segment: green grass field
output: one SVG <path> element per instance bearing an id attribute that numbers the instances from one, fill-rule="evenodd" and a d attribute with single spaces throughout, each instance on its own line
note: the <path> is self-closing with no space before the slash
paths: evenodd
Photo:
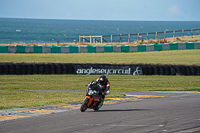
<path id="1" fill-rule="evenodd" d="M 4 91 L 0 91 L 0 109 L 6 109 L 20 107 L 31 107 L 47 105 L 59 103 L 76 102 L 84 101 L 85 93 L 78 93 L 60 92 L 26 91 L 20 89 L 39 89 L 70 90 L 86 90 L 87 87 L 85 85 L 91 81 L 96 79 L 100 75 L 0 75 L 0 89 L 4 89 Z M 123 94 L 116 93 L 112 91 L 200 91 L 200 76 L 144 76 L 122 75 L 107 75 L 111 85 L 110 91 L 111 89 L 111 94 L 105 97 L 116 97 L 123 96 Z"/>
<path id="2" fill-rule="evenodd" d="M 85 85 L 95 79 L 100 75 L 0 75 L 0 89 L 4 89 L 0 93 L 0 109 L 4 109 L 20 107 L 25 107 L 40 106 L 59 103 L 76 102 L 84 101 L 85 93 L 54 92 L 46 92 L 24 91 L 20 89 L 36 89 L 69 90 L 86 90 Z M 72 63 L 138 63 L 173 64 L 200 64 L 200 50 L 174 50 L 176 51 L 145 52 L 139 53 L 100 53 L 64 54 L 0 54 L 0 62 L 6 62 L 29 63 L 36 62 L 47 63 L 51 62 Z M 110 97 L 115 97 L 122 96 L 122 94 L 114 93 L 113 91 L 200 91 L 200 76 L 144 76 L 122 75 L 107 75 L 111 85 L 111 91 Z"/>
<path id="3" fill-rule="evenodd" d="M 0 61 L 3 62 L 26 62 L 24 63 L 33 62 L 41 62 L 46 63 L 53 62 L 58 63 L 56 62 L 69 63 L 156 63 L 183 64 L 200 64 L 200 50 L 175 50 L 173 51 L 163 51 L 145 52 L 125 53 L 89 53 L 69 54 L 14 54 L 10 53 L 6 54 L 0 54 Z"/>
<path id="4" fill-rule="evenodd" d="M 184 91 L 189 90 L 187 91 L 194 90 L 200 90 L 200 76 L 144 76 L 122 75 L 107 75 L 108 78 L 111 85 L 111 90 L 114 91 L 138 91 L 167 90 L 171 90 L 171 91 L 175 90 Z M 85 85 L 93 80 L 97 80 L 95 79 L 99 77 L 99 75 L 1 75 L 0 78 L 0 89 L 13 89 L 17 90 L 22 89 L 42 89 L 63 90 L 86 90 L 86 89 Z"/>
<path id="5" fill-rule="evenodd" d="M 83 101 L 85 97 L 85 93 L 81 93 L 63 92 L 52 92 L 34 91 L 15 90 L 3 90 L 5 91 L 0 91 L 0 96 L 1 94 L 0 101 L 0 110 L 4 109 L 17 108 L 33 107 L 40 106 L 57 104 L 62 103 L 77 102 L 81 102 Z M 108 97 L 115 97 L 124 96 L 123 94 L 117 93 L 114 92 L 107 96 Z"/>

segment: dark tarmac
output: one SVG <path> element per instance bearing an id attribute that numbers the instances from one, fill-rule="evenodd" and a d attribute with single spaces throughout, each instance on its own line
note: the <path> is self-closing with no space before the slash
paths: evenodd
<path id="1" fill-rule="evenodd" d="M 0 133 L 55 133 L 101 133 L 99 132 L 108 133 L 171 133 L 200 133 L 200 93 L 176 92 L 125 92 L 126 94 L 131 95 L 143 95 L 166 96 L 158 98 L 154 97 L 145 97 L 144 100 L 134 101 L 130 101 L 122 102 L 118 104 L 105 104 L 100 110 L 100 111 L 95 112 L 89 108 L 86 112 L 80 112 L 79 108 L 73 109 L 69 109 L 62 112 L 53 113 L 33 116 L 19 119 L 0 121 Z"/>

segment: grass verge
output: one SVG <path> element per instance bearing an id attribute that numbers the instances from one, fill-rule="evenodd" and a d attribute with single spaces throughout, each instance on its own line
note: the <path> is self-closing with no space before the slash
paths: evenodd
<path id="1" fill-rule="evenodd" d="M 0 75 L 0 89 L 5 89 L 4 91 L 0 91 L 0 109 L 4 109 L 22 107 L 40 106 L 59 103 L 76 102 L 82 101 L 86 95 L 82 93 L 54 92 L 41 92 L 23 91 L 19 89 L 43 89 L 66 90 L 86 90 L 85 85 L 91 81 L 96 79 L 100 75 Z M 108 63 L 149 63 L 186 64 L 200 64 L 200 54 L 199 50 L 177 50 L 173 51 L 147 52 L 139 53 L 141 52 L 133 53 L 103 53 L 65 54 L 0 54 L 0 62 L 16 62 L 21 63 L 23 62 L 28 63 L 32 62 L 53 63 L 61 62 L 64 63 Z M 108 78 L 111 84 L 111 91 L 153 91 L 157 90 L 164 91 L 200 91 L 200 76 L 144 76 L 122 75 L 107 75 Z M 110 97 L 115 97 L 120 96 L 123 94 L 111 93 Z M 8 89 L 15 89 L 13 90 L 6 90 Z"/>
<path id="2" fill-rule="evenodd" d="M 7 62 L 28 63 L 36 62 L 45 63 L 153 63 L 158 64 L 162 63 L 169 64 L 200 64 L 200 50 L 196 49 L 197 50 L 183 50 L 163 51 L 144 52 L 126 53 L 88 53 L 68 54 L 28 54 L 30 53 L 23 54 L 5 53 L 7 54 L 0 53 L 0 61 L 3 62 Z"/>
<path id="3" fill-rule="evenodd" d="M 83 101 L 85 97 L 85 93 L 81 93 L 63 92 L 51 92 L 33 91 L 14 90 L 2 90 L 4 91 L 0 91 L 0 110 L 2 110 L 14 108 L 20 108 L 33 107 L 49 105 L 62 103 L 77 102 L 81 102 Z M 112 92 L 111 94 L 106 96 L 107 97 L 115 97 L 124 96 L 123 94 Z"/>
<path id="4" fill-rule="evenodd" d="M 85 85 L 91 81 L 96 79 L 100 75 L 0 75 L 0 89 L 5 89 L 0 92 L 0 110 L 5 109 L 14 108 L 31 107 L 47 105 L 60 103 L 75 102 L 79 102 L 84 100 L 85 93 L 56 92 L 32 91 L 24 91 L 19 89 L 36 89 L 71 90 L 86 90 Z M 116 97 L 123 96 L 123 94 L 116 93 L 112 91 L 168 91 L 200 91 L 200 76 L 144 76 L 122 75 L 107 75 L 111 85 L 110 91 L 111 90 L 111 94 L 105 97 Z"/>
<path id="5" fill-rule="evenodd" d="M 200 77 L 198 76 L 146 76 L 120 75 L 107 75 L 107 79 L 108 78 L 111 85 L 111 90 L 116 91 L 143 91 L 164 90 L 170 90 L 172 91 L 183 90 L 200 89 Z M 33 89 L 66 90 L 86 90 L 86 89 L 85 85 L 100 76 L 101 75 L 1 75 L 0 78 L 0 89 Z"/>

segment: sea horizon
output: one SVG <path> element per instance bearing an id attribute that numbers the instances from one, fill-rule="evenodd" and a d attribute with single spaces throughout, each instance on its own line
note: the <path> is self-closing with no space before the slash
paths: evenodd
<path id="1" fill-rule="evenodd" d="M 61 43 L 75 42 L 79 42 L 79 35 L 111 35 L 130 34 L 158 32 L 170 31 L 179 30 L 200 29 L 200 21 L 161 21 L 129 20 L 89 20 L 67 19 L 58 19 L 24 18 L 20 18 L 0 17 L 0 44 L 21 43 L 55 43 L 58 41 Z M 113 42 L 119 41 L 119 37 L 115 36 L 117 37 L 113 37 Z M 131 41 L 134 41 L 138 38 L 135 36 L 131 37 Z M 193 34 L 195 35 L 199 35 L 200 31 L 194 31 Z M 145 35 L 141 35 L 139 39 L 146 39 Z M 162 39 L 164 35 L 158 35 L 158 39 Z M 127 37 L 123 37 L 122 40 L 127 42 Z M 190 35 L 190 32 L 185 32 L 184 35 Z M 175 35 L 178 36 L 182 36 L 182 32 Z M 109 42 L 111 38 L 103 38 Z M 156 38 L 152 35 L 149 35 L 149 38 Z M 171 34 L 167 34 L 166 37 L 171 37 Z"/>
<path id="2" fill-rule="evenodd" d="M 162 22 L 162 21 L 171 22 L 200 22 L 200 21 L 196 20 L 119 20 L 115 19 L 117 20 L 113 20 L 109 19 L 111 20 L 107 19 L 106 20 L 100 19 L 66 19 L 62 18 L 64 19 L 60 18 L 27 18 L 13 17 L 0 17 L 1 20 L 1 18 L 4 19 L 31 19 L 36 20 L 34 19 L 39 20 L 70 20 L 74 21 L 72 20 L 79 21 L 148 21 L 146 22 L 151 21 L 149 22 L 153 21 Z"/>

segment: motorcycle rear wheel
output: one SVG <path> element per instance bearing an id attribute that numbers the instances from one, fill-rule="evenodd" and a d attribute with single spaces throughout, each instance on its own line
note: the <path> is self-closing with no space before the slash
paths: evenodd
<path id="1" fill-rule="evenodd" d="M 82 104 L 80 110 L 82 112 L 86 111 L 87 109 L 87 107 L 89 100 L 87 97 Z"/>
<path id="2" fill-rule="evenodd" d="M 95 111 L 98 111 L 99 110 L 98 106 L 96 106 L 92 109 Z"/>

